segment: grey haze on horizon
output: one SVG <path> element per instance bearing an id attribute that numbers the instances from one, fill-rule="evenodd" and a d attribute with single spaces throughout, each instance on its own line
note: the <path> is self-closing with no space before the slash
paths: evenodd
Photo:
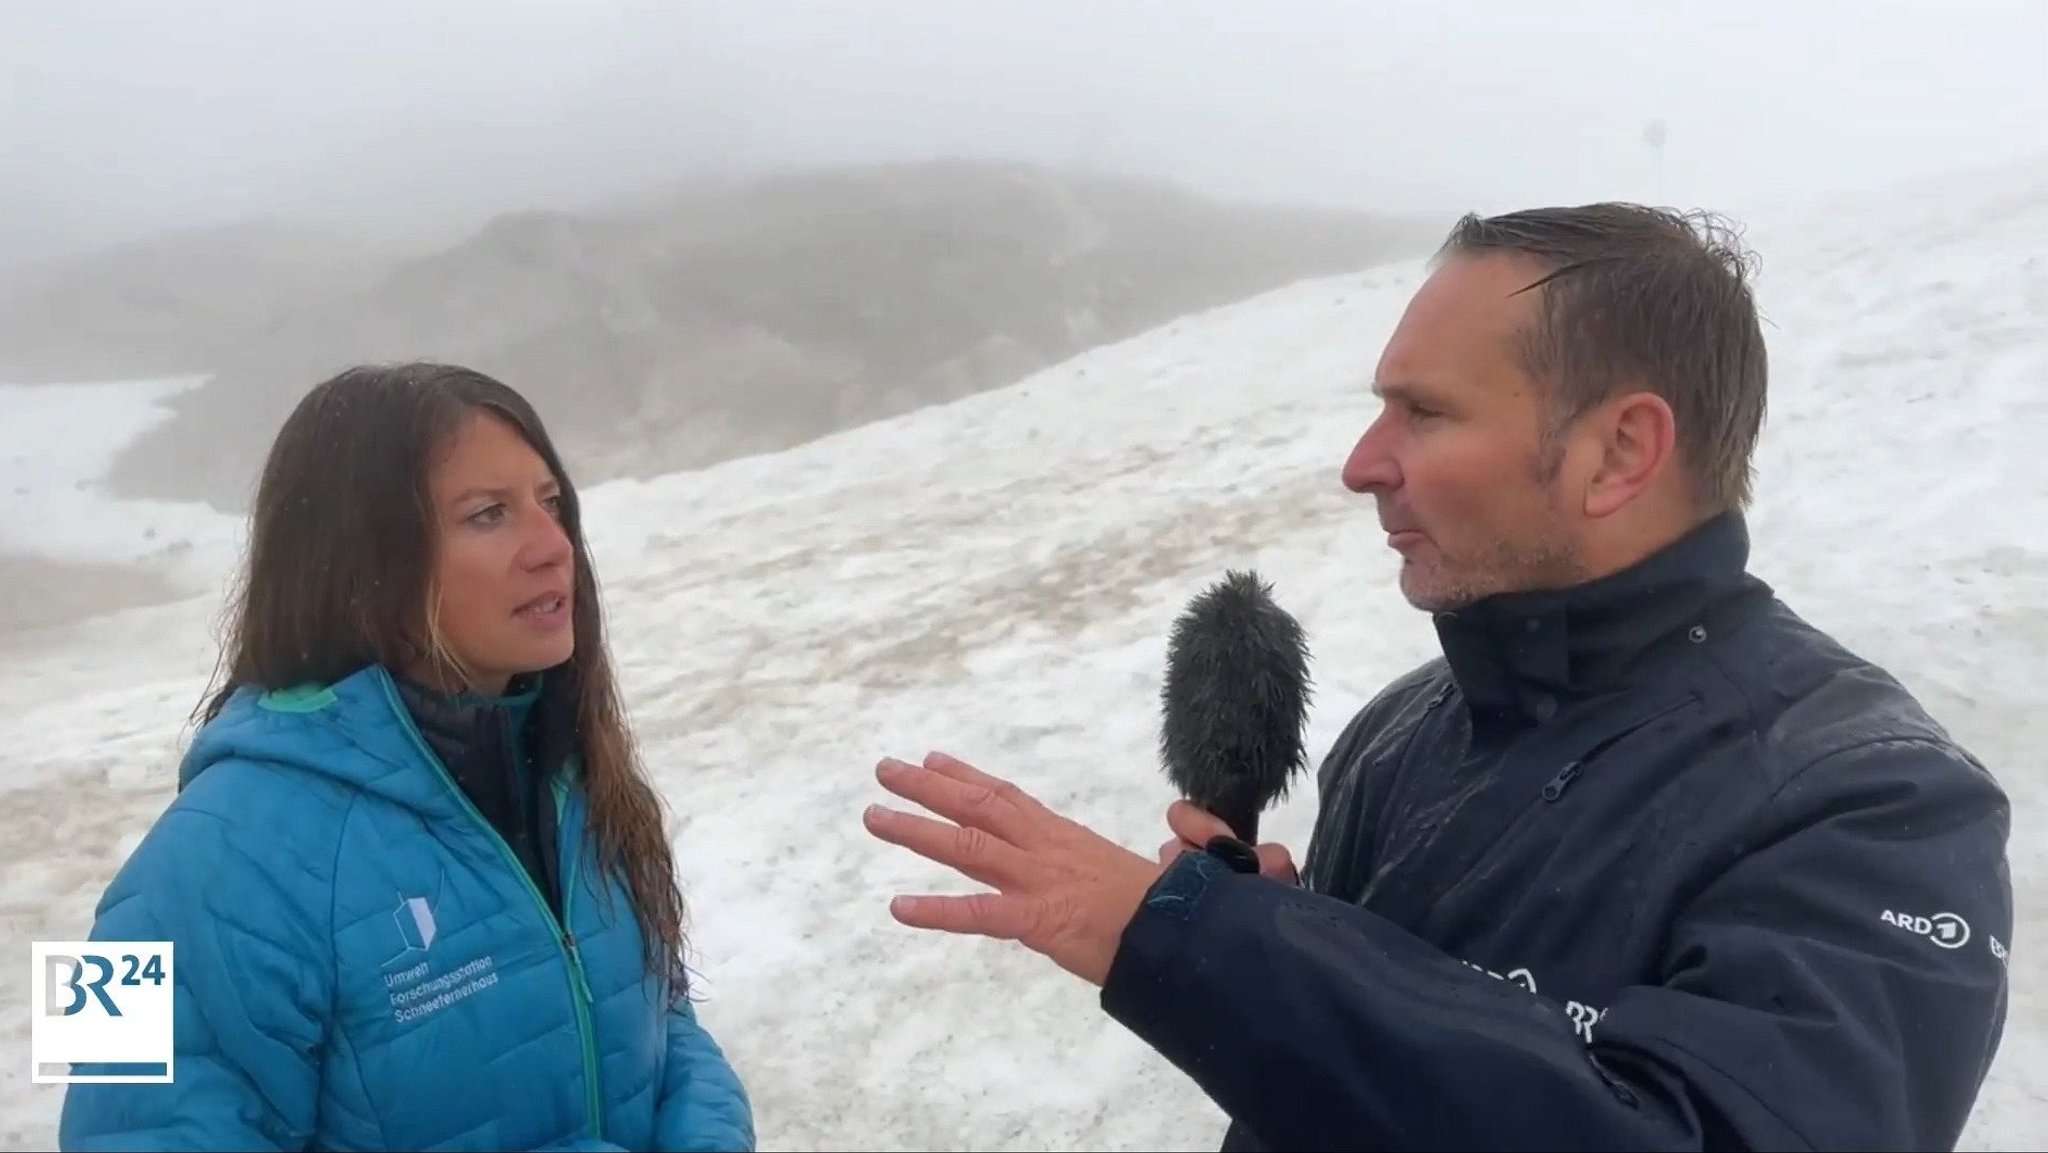
<path id="1" fill-rule="evenodd" d="M 2048 152 L 2048 6 L 2027 0 L 1743 0 L 1682 6 L 1669 0 L 1501 0 L 1362 2 L 1339 0 L 865 0 L 432 0 L 8 0 L 0 5 L 0 263 L 182 227 L 267 215 L 429 231 L 532 205 L 570 207 L 697 174 L 952 155 L 1070 164 L 1174 179 L 1222 195 L 1390 210 L 1458 211 L 1619 196 L 1733 209 Z M 1661 186 L 1641 132 L 1652 118 L 1670 125 Z"/>

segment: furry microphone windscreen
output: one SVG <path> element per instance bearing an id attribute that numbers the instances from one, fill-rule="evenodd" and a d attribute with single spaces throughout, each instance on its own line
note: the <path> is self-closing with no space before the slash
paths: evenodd
<path id="1" fill-rule="evenodd" d="M 1271 599 L 1270 588 L 1252 572 L 1228 571 L 1224 580 L 1194 598 L 1172 628 L 1162 695 L 1163 717 L 1160 748 L 1168 778 L 1182 796 L 1223 820 L 1241 840 L 1255 844 L 1260 813 L 1286 794 L 1290 778 L 1305 767 L 1304 731 L 1310 699 L 1309 656 L 1301 625 Z"/>

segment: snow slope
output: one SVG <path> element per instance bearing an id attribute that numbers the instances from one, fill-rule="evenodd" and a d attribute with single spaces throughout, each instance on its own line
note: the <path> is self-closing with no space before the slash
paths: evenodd
<path id="1" fill-rule="evenodd" d="M 189 582 L 218 572 L 240 546 L 241 523 L 193 503 L 113 499 L 98 490 L 99 479 L 126 444 L 171 415 L 166 402 L 204 378 L 181 377 L 137 382 L 16 384 L 0 387 L 0 485 L 8 498 L 0 503 L 0 552 L 31 552 L 60 560 L 153 566 L 191 591 L 200 591 Z"/>
<path id="2" fill-rule="evenodd" d="M 1157 693 L 1168 626 L 1184 602 L 1230 566 L 1257 565 L 1310 632 L 1318 687 L 1310 741 L 1318 754 L 1366 696 L 1432 652 L 1427 621 L 1401 603 L 1370 505 L 1338 485 L 1340 461 L 1373 413 L 1370 368 L 1421 269 L 1408 264 L 1299 285 L 1090 354 L 1017 386 L 777 454 L 591 494 L 592 519 L 623 674 L 648 754 L 673 805 L 711 1023 L 749 1081 L 765 1148 L 1215 1148 L 1222 1119 L 1188 1082 L 1099 1013 L 1091 990 L 1018 947 L 901 930 L 885 912 L 890 894 L 956 885 L 861 831 L 876 758 L 944 748 L 1017 780 L 1055 806 L 1148 854 L 1161 841 L 1168 791 L 1156 766 Z M 2012 944 L 2015 998 L 2002 1056 L 1964 1143 L 1968 1149 L 2048 1148 L 2042 1077 L 2048 1029 L 2035 936 L 2044 868 L 2041 685 L 2048 682 L 2048 490 L 2031 457 L 2048 427 L 2048 170 L 2016 170 L 1837 212 L 1807 208 L 1754 222 L 1777 371 L 1754 520 L 1757 570 L 1815 622 L 1897 671 L 2002 777 L 2018 805 L 2013 860 L 2023 923 Z M 82 934 L 104 880 L 163 803 L 183 724 L 211 667 L 215 604 L 205 599 L 89 621 L 8 657 L 0 805 L 38 818 L 0 823 L 0 930 L 13 957 L 33 938 Z M 60 1097 L 27 1081 L 27 1017 L 0 1014 L 0 1147 L 50 1141 Z M 1309 781 L 1266 824 L 1269 836 L 1303 846 L 1316 798 Z M 0 1004 L 23 1004 L 24 965 L 0 966 Z"/>

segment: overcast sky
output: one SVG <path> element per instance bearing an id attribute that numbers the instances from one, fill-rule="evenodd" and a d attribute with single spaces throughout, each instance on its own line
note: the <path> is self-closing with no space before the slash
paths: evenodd
<path id="1" fill-rule="evenodd" d="M 265 213 L 323 213 L 398 221 L 415 214 L 471 214 L 644 188 L 696 168 L 959 154 L 1088 163 L 1171 177 L 1226 194 L 1386 208 L 1446 211 L 1622 196 L 1727 208 L 2048 152 L 2048 5 L 2034 0 L 1732 0 L 1684 5 L 1668 0 L 898 0 L 835 3 L 751 0 L 0 0 L 0 238 L 27 245 Z M 1642 128 L 1655 117 L 1669 124 L 1661 185 Z"/>

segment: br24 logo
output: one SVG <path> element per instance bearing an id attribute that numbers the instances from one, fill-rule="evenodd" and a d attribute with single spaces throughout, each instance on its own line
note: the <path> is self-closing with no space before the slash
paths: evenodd
<path id="1" fill-rule="evenodd" d="M 109 1017 L 122 1017 L 122 1011 L 107 987 L 111 981 L 118 987 L 160 986 L 164 978 L 161 955 L 152 955 L 145 959 L 133 953 L 122 953 L 113 958 L 98 954 L 86 953 L 76 957 L 56 954 L 47 956 L 48 975 L 45 1011 L 47 1015 L 71 1016 L 81 1012 L 95 999 Z M 60 991 L 68 991 L 69 1003 L 59 1004 Z M 115 976 L 117 968 L 122 972 L 117 982 Z"/>

